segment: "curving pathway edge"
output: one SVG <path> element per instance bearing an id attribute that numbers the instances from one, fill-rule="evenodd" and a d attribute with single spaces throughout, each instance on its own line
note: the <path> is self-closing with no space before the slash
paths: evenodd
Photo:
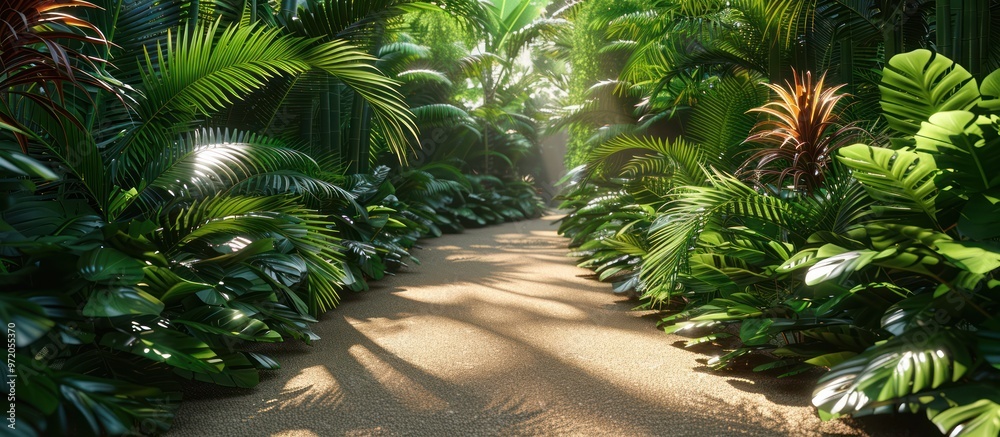
<path id="1" fill-rule="evenodd" d="M 266 350 L 283 365 L 281 370 L 269 372 L 254 390 L 226 390 L 204 385 L 190 385 L 170 436 L 188 436 L 549 435 L 667 436 L 886 435 L 886 425 L 860 427 L 857 423 L 821 422 L 807 403 L 813 381 L 807 377 L 779 380 L 746 372 L 706 372 L 698 362 L 708 356 L 672 345 L 677 341 L 658 330 L 652 314 L 632 311 L 630 301 L 612 294 L 606 285 L 581 276 L 589 274 L 566 255 L 566 240 L 556 235 L 552 217 L 508 224 L 422 242 L 425 248 L 415 253 L 423 263 L 375 284 L 372 291 L 347 297 L 340 307 L 324 316 L 314 329 L 323 338 L 312 346 L 289 344 L 269 346 Z"/>

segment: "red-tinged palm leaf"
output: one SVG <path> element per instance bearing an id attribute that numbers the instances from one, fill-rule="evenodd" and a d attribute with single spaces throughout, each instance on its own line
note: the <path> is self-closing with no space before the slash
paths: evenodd
<path id="1" fill-rule="evenodd" d="M 32 132 L 18 118 L 15 108 L 20 101 L 28 101 L 37 105 L 56 119 L 65 119 L 82 128 L 80 122 L 64 107 L 66 87 L 76 88 L 86 94 L 88 86 L 111 91 L 110 85 L 99 76 L 99 64 L 105 64 L 106 60 L 86 55 L 66 45 L 66 41 L 77 41 L 87 45 L 108 45 L 105 37 L 97 27 L 86 21 L 65 13 L 63 9 L 75 7 L 96 8 L 93 4 L 80 0 L 11 0 L 0 12 L 0 96 L 0 123 L 19 128 L 12 130 L 23 151 L 27 151 L 28 134 L 22 131 Z"/>

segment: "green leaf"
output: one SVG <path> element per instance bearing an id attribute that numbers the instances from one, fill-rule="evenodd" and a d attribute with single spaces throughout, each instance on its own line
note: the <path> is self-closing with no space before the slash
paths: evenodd
<path id="1" fill-rule="evenodd" d="M 508 39 L 513 38 L 517 32 L 528 26 L 531 22 L 537 18 L 544 8 L 536 4 L 535 0 L 492 0 L 498 20 L 498 28 L 494 30 L 491 40 L 492 44 L 488 48 L 491 52 L 498 53 L 500 48 L 504 46 Z M 507 55 L 513 56 L 514 52 Z"/>
<path id="2" fill-rule="evenodd" d="M 750 346 L 754 346 L 767 344 L 772 339 L 772 333 L 770 329 L 775 320 L 768 318 L 763 319 L 749 319 L 742 321 L 740 329 L 740 338 L 745 345 Z"/>
<path id="3" fill-rule="evenodd" d="M 811 267 L 821 259 L 817 258 L 818 249 L 812 248 L 804 249 L 795 254 L 780 265 L 776 270 L 777 273 L 788 273 L 803 268 Z"/>
<path id="4" fill-rule="evenodd" d="M 125 287 L 118 287 L 114 288 L 99 288 L 93 291 L 82 311 L 85 317 L 113 317 L 129 315 L 159 315 L 164 308 L 164 303 L 153 296 L 137 288 Z"/>
<path id="5" fill-rule="evenodd" d="M 1000 236 L 1000 199 L 991 195 L 980 193 L 972 196 L 961 212 L 958 224 L 958 230 L 964 236 L 973 240 L 979 240 L 994 239 Z"/>
<path id="6" fill-rule="evenodd" d="M 52 375 L 59 387 L 62 402 L 56 416 L 66 429 L 76 433 L 91 435 L 121 435 L 135 432 L 135 423 L 142 423 L 153 430 L 166 431 L 175 407 L 171 405 L 171 398 L 158 389 L 121 381 L 67 372 L 59 372 Z"/>
<path id="7" fill-rule="evenodd" d="M 805 279 L 806 284 L 811 285 L 815 285 L 833 279 L 841 280 L 846 277 L 860 270 L 871 263 L 880 252 L 869 250 L 859 250 L 839 254 L 821 260 L 812 265 L 807 272 Z"/>
<path id="8" fill-rule="evenodd" d="M 230 308 L 207 306 L 201 306 L 188 311 L 172 319 L 173 323 L 186 326 L 199 331 L 230 336 L 250 341 L 273 342 L 282 341 L 282 337 L 277 332 L 273 331 L 262 321 L 249 317 L 242 311 Z"/>
<path id="9" fill-rule="evenodd" d="M 938 189 L 934 182 L 939 170 L 932 155 L 907 151 L 871 147 L 860 143 L 837 150 L 837 159 L 852 170 L 854 176 L 865 188 L 871 197 L 886 204 L 882 211 L 917 213 L 926 215 L 932 222 L 936 220 L 935 215 L 937 211 L 935 205 Z"/>
<path id="10" fill-rule="evenodd" d="M 821 378 L 813 394 L 813 404 L 829 414 L 851 414 L 891 402 L 899 402 L 911 395 L 957 381 L 967 374 L 976 362 L 969 348 L 972 343 L 968 333 L 945 329 L 932 334 L 920 330 L 912 331 L 871 348 L 864 352 L 833 367 L 830 372 Z"/>
<path id="11" fill-rule="evenodd" d="M 881 267 L 910 271 L 934 277 L 939 270 L 946 268 L 945 259 L 935 248 L 941 242 L 949 242 L 953 239 L 946 234 L 921 227 L 890 223 L 877 222 L 864 226 L 871 240 L 871 247 L 880 251 L 871 263 Z"/>
<path id="12" fill-rule="evenodd" d="M 753 368 L 753 372 L 758 372 L 775 369 L 788 367 L 796 365 L 801 362 L 798 360 L 789 359 L 787 360 L 777 360 L 765 363 L 757 366 Z"/>
<path id="13" fill-rule="evenodd" d="M 954 242 L 939 242 L 937 245 L 939 253 L 952 262 L 961 267 L 973 273 L 980 274 L 986 274 L 1000 267 L 1000 247 L 996 243 L 982 242 L 956 241 Z"/>
<path id="14" fill-rule="evenodd" d="M 806 363 L 821 367 L 832 367 L 843 362 L 848 359 L 858 355 L 854 352 L 845 351 L 822 355 L 805 361 Z"/>
<path id="15" fill-rule="evenodd" d="M 944 188 L 957 184 L 953 189 L 959 189 L 963 192 L 984 192 L 1000 183 L 1000 175 L 995 170 L 1000 167 L 1000 138 L 994 128 L 988 126 L 985 131 L 979 124 L 979 116 L 967 111 L 948 111 L 933 114 L 928 121 L 923 123 L 916 135 L 916 151 L 934 155 L 934 160 L 943 173 L 938 177 L 937 186 Z"/>
<path id="16" fill-rule="evenodd" d="M 0 175 L 6 172 L 15 176 L 28 176 L 41 178 L 47 180 L 55 180 L 59 178 L 54 172 L 43 164 L 19 152 L 5 150 L 0 147 Z"/>
<path id="17" fill-rule="evenodd" d="M 1000 319 L 995 318 L 983 326 L 976 333 L 978 350 L 982 357 L 994 368 L 1000 369 L 1000 330 L 996 329 L 1000 326 Z"/>
<path id="18" fill-rule="evenodd" d="M 111 332 L 104 335 L 100 341 L 100 345 L 127 352 L 179 368 L 201 373 L 219 373 L 223 367 L 222 361 L 208 345 L 201 341 L 180 332 L 164 328 L 156 323 L 156 319 L 150 319 L 147 323 L 153 324 L 153 327 L 146 326 L 137 321 L 137 327 L 140 331 L 131 333 L 117 332 Z"/>
<path id="19" fill-rule="evenodd" d="M 0 293 L 0 323 L 5 327 L 13 323 L 16 327 L 16 347 L 26 347 L 40 339 L 55 326 L 55 322 L 49 319 L 41 306 L 9 292 Z"/>
<path id="20" fill-rule="evenodd" d="M 936 398 L 927 405 L 927 415 L 942 433 L 958 437 L 989 437 L 1000 435 L 1000 391 L 994 384 L 972 383 L 941 391 Z"/>
<path id="21" fill-rule="evenodd" d="M 972 403 L 957 406 L 944 411 L 936 415 L 932 420 L 940 429 L 949 430 L 961 427 L 960 432 L 948 434 L 955 437 L 970 436 L 988 437 L 1000 434 L 1000 404 L 990 399 L 981 399 Z"/>
<path id="22" fill-rule="evenodd" d="M 242 353 L 235 352 L 219 356 L 224 365 L 222 372 L 214 373 L 198 373 L 183 369 L 175 369 L 175 373 L 185 378 L 229 387 L 252 388 L 258 385 L 260 381 L 260 376 L 258 370 L 250 360 Z"/>
<path id="23" fill-rule="evenodd" d="M 280 365 L 277 361 L 266 355 L 253 352 L 242 352 L 246 355 L 247 359 L 251 361 L 255 368 L 266 370 L 273 370 L 280 369 Z"/>
<path id="24" fill-rule="evenodd" d="M 148 266 L 144 268 L 145 277 L 143 283 L 139 285 L 139 288 L 145 290 L 165 303 L 174 303 L 179 301 L 189 295 L 208 290 L 214 289 L 211 285 L 189 281 L 182 278 L 167 268 L 152 266 Z"/>
<path id="25" fill-rule="evenodd" d="M 1000 113 L 1000 70 L 996 70 L 983 79 L 982 83 L 980 85 L 980 92 L 982 96 L 982 99 L 979 104 L 980 107 L 992 113 Z"/>
<path id="26" fill-rule="evenodd" d="M 140 261 L 115 249 L 109 248 L 99 248 L 86 252 L 78 261 L 77 268 L 81 276 L 85 279 L 93 282 L 118 285 L 136 285 L 143 277 L 143 270 L 144 264 Z"/>
<path id="27" fill-rule="evenodd" d="M 890 127 L 908 136 L 916 135 L 921 123 L 929 119 L 933 114 L 944 111 L 961 110 L 969 110 L 979 102 L 980 98 L 979 90 L 974 78 L 966 69 L 944 56 L 925 49 L 919 49 L 892 57 L 883 72 L 880 88 L 882 94 L 881 105 Z"/>
<path id="28" fill-rule="evenodd" d="M 697 338 L 692 339 L 685 342 L 685 347 L 687 348 L 695 346 L 700 344 L 713 342 L 719 339 L 727 338 L 732 337 L 732 335 L 724 332 L 714 333 L 704 336 Z"/>

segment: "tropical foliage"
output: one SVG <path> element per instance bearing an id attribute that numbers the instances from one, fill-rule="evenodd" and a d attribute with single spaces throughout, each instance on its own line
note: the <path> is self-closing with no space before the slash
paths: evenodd
<path id="1" fill-rule="evenodd" d="M 560 228 L 581 265 L 644 308 L 660 311 L 665 332 L 686 335 L 688 346 L 713 344 L 723 351 L 707 365 L 719 369 L 745 364 L 780 377 L 812 372 L 818 379 L 812 401 L 823 418 L 923 411 L 944 434 L 978 436 L 1000 434 L 999 322 L 1000 208 L 1000 48 L 994 27 L 1000 3 L 983 0 L 601 0 L 550 2 L 538 0 L 183 0 L 11 0 L 0 11 L 0 320 L 15 338 L 14 363 L 1 376 L 17 380 L 19 430 L 29 435 L 160 433 L 168 429 L 180 397 L 177 381 L 247 388 L 281 365 L 252 344 L 319 340 L 309 327 L 347 292 L 359 292 L 411 262 L 418 239 L 539 215 L 538 145 L 544 133 L 565 130 L 570 135 Z"/>
<path id="2" fill-rule="evenodd" d="M 687 346 L 714 344 L 724 350 L 707 364 L 717 370 L 743 363 L 781 377 L 813 371 L 821 373 L 812 399 L 823 418 L 921 411 L 946 435 L 997 435 L 997 368 L 991 331 L 996 330 L 996 274 L 999 268 L 996 178 L 991 169 L 996 156 L 998 79 L 995 35 L 973 29 L 1000 14 L 995 2 L 939 2 L 759 1 L 693 2 L 677 0 L 621 4 L 619 9 L 577 6 L 568 13 L 574 29 L 573 50 L 591 54 L 581 71 L 592 87 L 561 102 L 552 128 L 568 128 L 574 137 L 570 163 L 581 164 L 566 177 L 562 207 L 571 210 L 559 227 L 583 265 L 618 292 L 635 297 L 643 308 L 662 311 L 665 332 L 688 336 Z"/>
<path id="3" fill-rule="evenodd" d="M 529 173 L 520 171 L 517 160 L 535 146 L 532 135 L 513 138 L 518 148 L 492 149 L 495 160 L 511 163 L 501 171 L 479 165 L 462 147 L 477 141 L 456 135 L 436 146 L 439 157 L 425 152 L 418 140 L 424 122 L 433 119 L 448 132 L 483 133 L 466 112 L 454 106 L 453 89 L 413 86 L 422 80 L 448 82 L 443 73 L 410 65 L 428 49 L 406 41 L 406 14 L 438 14 L 474 31 L 496 26 L 497 8 L 475 1 L 286 1 L 278 11 L 270 2 L 218 0 L 196 2 L 23 0 L 5 3 L 0 16 L 0 238 L 0 320 L 16 338 L 16 366 L 4 367 L 4 378 L 18 378 L 18 430 L 28 435 L 91 435 L 156 434 L 168 429 L 179 398 L 178 379 L 249 389 L 258 383 L 261 371 L 279 369 L 279 362 L 250 348 L 251 343 L 319 340 L 309 327 L 315 317 L 335 307 L 344 291 L 358 291 L 413 260 L 409 252 L 419 238 L 538 215 L 541 207 Z M 518 121 L 529 128 L 534 122 L 525 115 Z"/>

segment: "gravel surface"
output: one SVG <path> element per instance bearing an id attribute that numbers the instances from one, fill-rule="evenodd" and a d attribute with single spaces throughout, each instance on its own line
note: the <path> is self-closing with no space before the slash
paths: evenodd
<path id="1" fill-rule="evenodd" d="M 281 363 L 283 369 L 267 373 L 258 387 L 247 391 L 191 384 L 170 436 L 342 436 L 395 435 L 440 436 L 493 435 L 719 436 L 924 435 L 928 428 L 902 425 L 924 421 L 918 416 L 868 422 L 820 422 L 808 402 L 815 375 L 781 380 L 748 372 L 709 372 L 699 363 L 715 352 L 686 350 L 674 344 L 683 338 L 662 334 L 652 313 L 631 311 L 633 303 L 609 292 L 609 286 L 584 277 L 589 273 L 566 256 L 566 240 L 556 235 L 552 218 L 513 223 L 425 241 L 424 250 L 415 251 L 422 263 L 374 285 L 370 292 L 345 296 L 342 306 L 324 316 L 314 329 L 323 338 L 312 346 L 290 343 L 263 348 Z"/>

